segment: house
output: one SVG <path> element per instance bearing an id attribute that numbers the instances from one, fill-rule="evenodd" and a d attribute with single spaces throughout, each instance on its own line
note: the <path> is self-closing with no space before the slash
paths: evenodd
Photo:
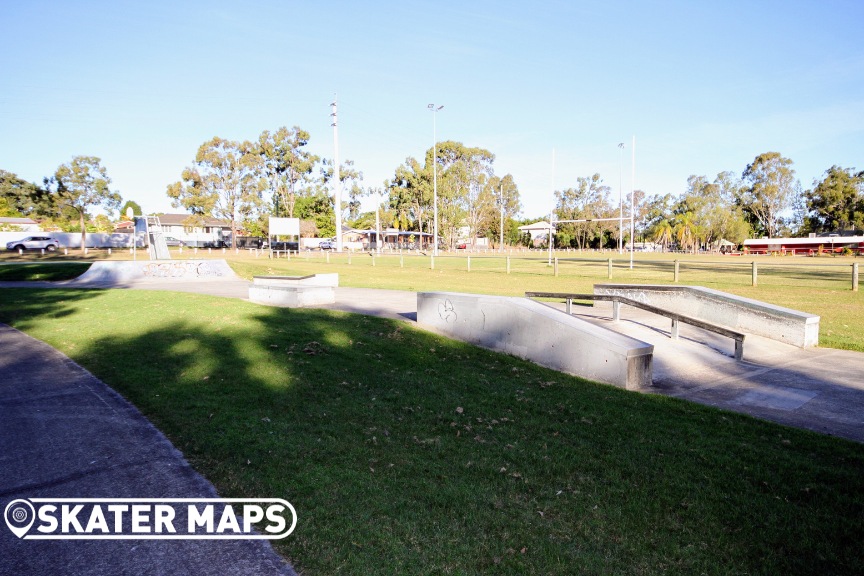
<path id="1" fill-rule="evenodd" d="M 29 218 L 7 217 L 0 217 L 0 230 L 20 232 L 38 232 L 42 231 L 40 225 L 35 221 Z"/>
<path id="2" fill-rule="evenodd" d="M 555 230 L 555 227 L 550 225 L 548 221 L 541 221 L 521 226 L 518 229 L 521 234 L 527 233 L 530 234 L 532 244 L 536 246 L 546 242 L 548 238 L 551 229 L 554 234 Z"/>
<path id="3" fill-rule="evenodd" d="M 189 246 L 222 246 L 231 244 L 231 225 L 230 221 L 207 217 L 203 217 L 202 225 L 196 226 L 190 226 L 187 221 L 193 214 L 162 214 L 158 217 L 165 237 L 171 237 L 182 241 Z"/>

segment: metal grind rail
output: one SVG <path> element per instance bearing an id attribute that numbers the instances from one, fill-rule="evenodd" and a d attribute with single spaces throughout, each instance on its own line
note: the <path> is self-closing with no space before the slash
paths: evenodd
<path id="1" fill-rule="evenodd" d="M 620 304 L 632 306 L 671 319 L 670 337 L 677 340 L 679 336 L 679 323 L 684 323 L 731 338 L 735 341 L 735 351 L 734 356 L 736 360 L 743 360 L 743 345 L 746 335 L 729 329 L 694 318 L 646 304 L 625 297 L 614 295 L 604 295 L 569 293 L 539 292 L 527 291 L 524 295 L 529 298 L 560 298 L 566 301 L 566 311 L 568 315 L 572 314 L 572 300 L 586 300 L 609 301 L 613 302 L 613 321 L 620 321 Z"/>

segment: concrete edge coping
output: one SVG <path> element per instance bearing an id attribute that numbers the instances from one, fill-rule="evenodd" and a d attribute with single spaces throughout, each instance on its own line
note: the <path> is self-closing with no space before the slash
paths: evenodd
<path id="1" fill-rule="evenodd" d="M 316 277 L 315 273 L 310 275 L 300 276 L 281 276 L 277 275 L 257 276 L 253 276 L 253 280 L 257 279 L 268 280 L 303 280 Z"/>
<path id="2" fill-rule="evenodd" d="M 749 309 L 778 316 L 804 321 L 805 324 L 819 323 L 820 317 L 812 314 L 724 292 L 699 286 L 685 285 L 681 286 L 640 284 L 595 284 L 593 289 L 609 289 L 644 290 L 660 292 L 689 292 L 701 296 L 720 300 Z"/>
<path id="3" fill-rule="evenodd" d="M 302 276 L 279 276 L 275 275 L 265 276 L 253 276 L 253 285 L 258 286 L 270 286 L 274 287 L 279 286 L 284 288 L 303 289 L 315 287 L 338 287 L 339 283 L 339 277 L 338 273 L 325 273 L 323 274 L 314 274 Z"/>

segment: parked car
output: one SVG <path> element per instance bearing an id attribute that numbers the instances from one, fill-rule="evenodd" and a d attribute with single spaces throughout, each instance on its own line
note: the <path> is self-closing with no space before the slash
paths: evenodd
<path id="1" fill-rule="evenodd" d="M 31 236 L 23 239 L 7 243 L 5 247 L 9 250 L 39 250 L 43 249 L 48 252 L 52 252 L 56 250 L 60 247 L 59 241 L 55 238 L 48 236 Z"/>
<path id="2" fill-rule="evenodd" d="M 332 241 L 324 240 L 326 241 L 321 241 L 319 244 L 319 249 L 322 250 L 333 250 L 337 247 L 335 245 Z"/>
<path id="3" fill-rule="evenodd" d="M 176 246 L 183 247 L 187 245 L 184 241 L 174 238 L 175 237 L 165 236 L 165 241 L 168 246 Z"/>

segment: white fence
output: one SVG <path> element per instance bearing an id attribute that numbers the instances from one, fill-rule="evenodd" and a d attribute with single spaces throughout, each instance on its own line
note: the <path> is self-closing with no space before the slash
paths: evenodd
<path id="1" fill-rule="evenodd" d="M 58 239 L 62 248 L 81 248 L 81 232 L 0 232 L 0 247 L 5 248 L 6 243 L 23 239 L 30 236 L 50 236 Z M 87 233 L 85 247 L 90 248 L 132 248 L 132 236 L 128 233 Z M 143 246 L 143 241 L 139 238 L 139 247 Z M 143 239 L 143 234 L 139 236 Z"/>

